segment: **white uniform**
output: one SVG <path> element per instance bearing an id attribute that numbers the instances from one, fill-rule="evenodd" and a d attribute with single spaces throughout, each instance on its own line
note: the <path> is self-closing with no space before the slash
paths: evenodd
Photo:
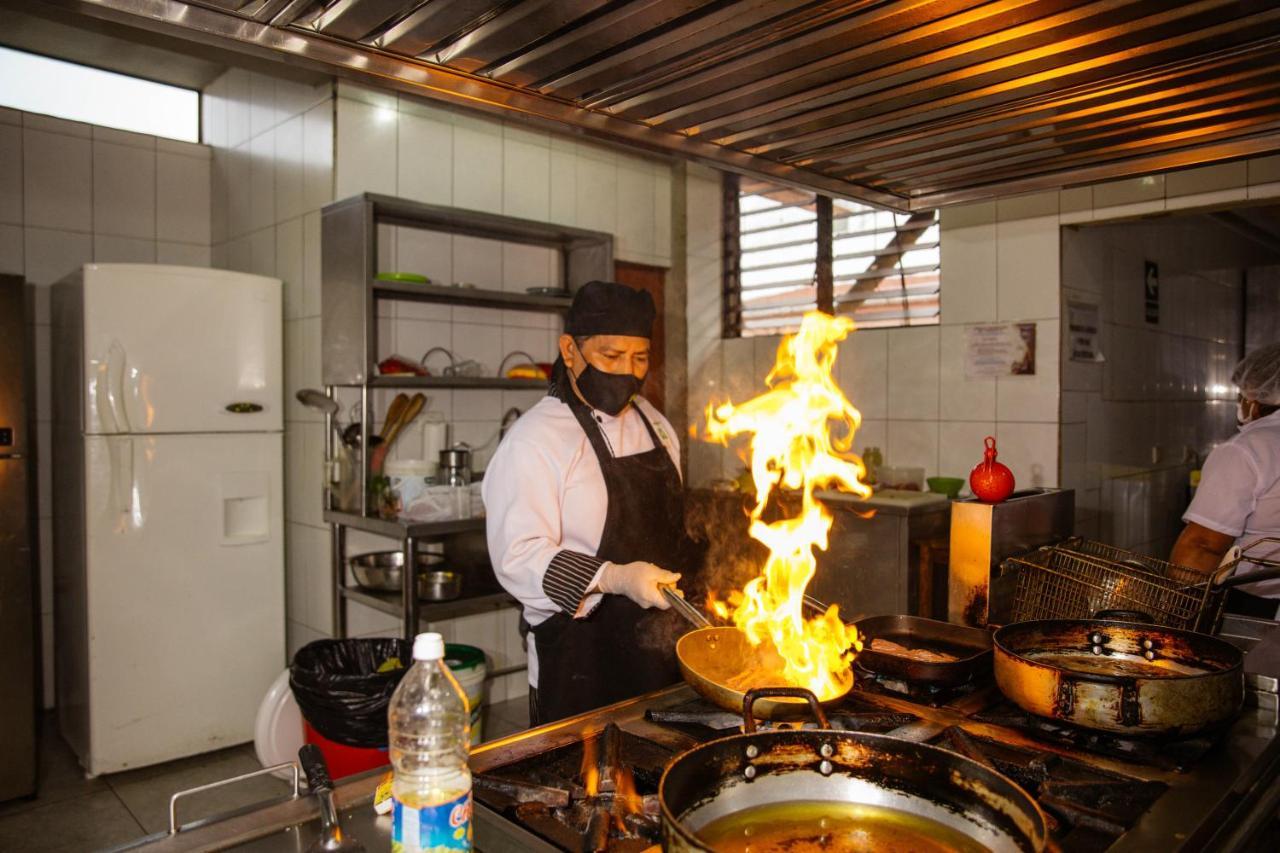
<path id="1" fill-rule="evenodd" d="M 600 465 L 584 431 L 567 404 L 548 395 L 522 416 L 502 441 L 486 469 L 482 484 L 488 547 L 494 570 L 502 586 L 522 604 L 525 621 L 536 626 L 558 611 L 581 617 L 590 613 L 602 596 L 592 590 L 604 562 L 595 556 L 601 540 L 607 508 L 606 488 Z M 592 410 L 615 457 L 627 456 L 652 450 L 654 444 L 633 405 L 616 417 Z M 637 397 L 634 404 L 641 407 L 679 471 L 679 442 L 670 424 L 649 402 Z M 528 643 L 530 685 L 538 685 L 534 643 Z"/>
<path id="2" fill-rule="evenodd" d="M 1183 520 L 1235 538 L 1237 545 L 1244 547 L 1263 537 L 1280 537 L 1280 411 L 1244 425 L 1236 436 L 1213 450 L 1205 463 L 1199 488 Z M 1280 578 L 1241 586 L 1243 591 L 1262 596 L 1280 597 Z M 1270 559 L 1280 559 L 1280 546 L 1261 546 L 1257 554 Z M 1237 572 L 1256 570 L 1255 566 L 1244 563 Z"/>

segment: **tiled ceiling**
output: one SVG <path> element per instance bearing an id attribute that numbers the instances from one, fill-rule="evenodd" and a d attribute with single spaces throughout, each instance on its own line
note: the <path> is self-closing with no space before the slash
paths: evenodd
<path id="1" fill-rule="evenodd" d="M 55 5 L 206 39 L 229 40 L 434 98 L 572 127 L 594 136 L 702 161 L 750 175 L 904 210 L 1184 167 L 1280 150 L 1280 4 L 1272 0 L 846 0 L 835 2 L 787 0 L 291 0 L 45 0 Z"/>

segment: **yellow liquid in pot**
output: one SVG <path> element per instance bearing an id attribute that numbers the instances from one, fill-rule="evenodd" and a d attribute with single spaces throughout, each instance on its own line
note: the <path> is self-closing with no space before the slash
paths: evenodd
<path id="1" fill-rule="evenodd" d="M 898 810 L 875 805 L 821 801 L 795 801 L 755 806 L 717 819 L 696 833 L 703 844 L 719 853 L 806 853 L 811 850 L 826 853 L 973 853 L 983 853 L 987 848 L 957 830 L 933 820 Z"/>

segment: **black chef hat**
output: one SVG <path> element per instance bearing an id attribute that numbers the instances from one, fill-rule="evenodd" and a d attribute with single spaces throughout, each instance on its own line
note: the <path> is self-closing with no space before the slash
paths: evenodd
<path id="1" fill-rule="evenodd" d="M 651 338 L 656 306 L 650 294 L 615 282 L 601 281 L 589 281 L 576 292 L 565 321 L 565 333 L 575 337 L 587 337 L 597 335 L 618 335 Z"/>

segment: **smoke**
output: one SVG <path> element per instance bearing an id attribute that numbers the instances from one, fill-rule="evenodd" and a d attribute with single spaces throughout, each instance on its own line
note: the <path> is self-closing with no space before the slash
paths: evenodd
<path id="1" fill-rule="evenodd" d="M 730 590 L 740 589 L 750 580 L 759 575 L 768 555 L 767 549 L 759 542 L 749 536 L 749 513 L 754 500 L 743 492 L 714 490 L 691 493 L 686 506 L 685 531 L 703 552 L 700 569 L 688 584 L 682 579 L 681 587 L 686 589 L 686 596 L 700 604 L 704 603 L 708 592 L 723 600 Z"/>

